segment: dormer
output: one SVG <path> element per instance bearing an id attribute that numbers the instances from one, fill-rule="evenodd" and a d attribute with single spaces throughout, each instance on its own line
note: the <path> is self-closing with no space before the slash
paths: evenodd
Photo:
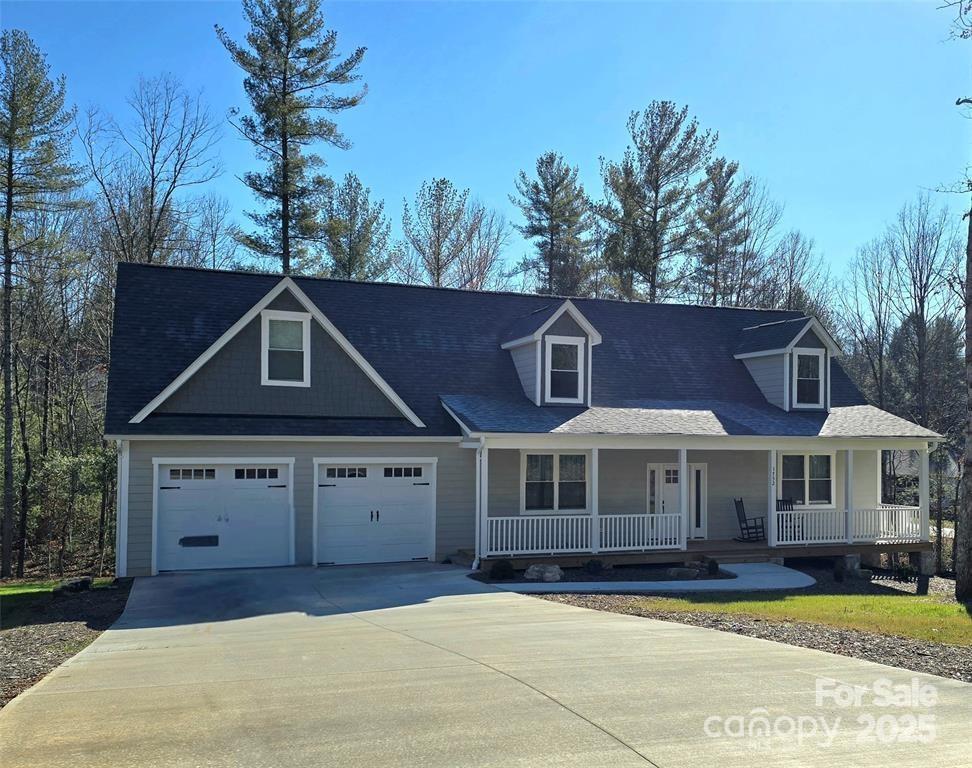
<path id="1" fill-rule="evenodd" d="M 768 402 L 786 411 L 830 411 L 831 360 L 841 349 L 820 322 L 814 318 L 805 316 L 743 328 L 734 357 L 744 363 L 748 371 Z"/>
<path id="2" fill-rule="evenodd" d="M 553 302 L 516 321 L 500 347 L 510 352 L 525 394 L 536 405 L 560 405 L 589 406 L 591 402 L 592 368 L 592 348 L 601 343 L 601 335 L 570 300 Z"/>

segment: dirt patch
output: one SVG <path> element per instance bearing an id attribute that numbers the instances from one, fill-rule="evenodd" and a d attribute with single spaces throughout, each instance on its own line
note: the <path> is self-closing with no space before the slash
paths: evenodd
<path id="1" fill-rule="evenodd" d="M 125 583 L 55 598 L 47 594 L 39 596 L 36 604 L 16 615 L 18 626 L 0 630 L 0 707 L 4 706 L 17 695 L 33 685 L 52 670 L 87 646 L 115 621 L 125 608 L 131 584 Z"/>

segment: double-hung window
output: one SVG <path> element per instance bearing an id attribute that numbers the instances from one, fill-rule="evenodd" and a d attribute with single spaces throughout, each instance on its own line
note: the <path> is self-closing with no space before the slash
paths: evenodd
<path id="1" fill-rule="evenodd" d="M 552 336 L 546 336 L 545 341 L 545 357 L 546 361 L 545 380 L 547 402 L 560 403 L 580 404 L 584 402 L 584 388 L 585 342 L 583 338 Z"/>
<path id="2" fill-rule="evenodd" d="M 584 511 L 587 506 L 587 458 L 585 454 L 562 453 L 524 453 L 523 458 L 523 511 L 528 513 Z"/>
<path id="3" fill-rule="evenodd" d="M 795 349 L 793 353 L 794 406 L 800 408 L 824 408 L 824 395 L 826 350 L 808 349 Z"/>
<path id="4" fill-rule="evenodd" d="M 310 383 L 310 315 L 305 313 L 271 310 L 264 310 L 261 316 L 261 342 L 262 346 L 261 381 L 262 385 L 309 387 Z"/>
<path id="5" fill-rule="evenodd" d="M 781 458 L 780 498 L 792 500 L 795 506 L 800 507 L 822 506 L 827 507 L 834 507 L 834 462 L 832 454 L 809 454 L 783 454 Z"/>

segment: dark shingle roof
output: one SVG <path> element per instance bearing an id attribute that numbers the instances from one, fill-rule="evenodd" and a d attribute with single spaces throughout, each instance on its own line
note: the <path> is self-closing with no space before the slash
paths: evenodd
<path id="1" fill-rule="evenodd" d="M 769 322 L 742 329 L 739 335 L 739 341 L 733 354 L 741 354 L 782 349 L 788 346 L 799 334 L 810 321 L 808 317 L 801 315 L 797 317 L 774 322 Z"/>
<path id="2" fill-rule="evenodd" d="M 542 307 L 514 320 L 502 338 L 502 343 L 518 340 L 533 334 L 550 319 L 563 304 L 563 300 L 553 301 L 547 305 Z"/>
<path id="3" fill-rule="evenodd" d="M 499 348 L 521 321 L 555 311 L 563 300 L 523 294 L 476 292 L 295 277 L 295 282 L 426 424 L 426 430 L 402 420 L 284 418 L 216 414 L 204 417 L 151 414 L 140 424 L 128 424 L 129 420 L 281 280 L 281 276 L 123 264 L 119 266 L 106 421 L 107 434 L 456 435 L 459 428 L 441 405 L 440 394 L 451 402 L 457 396 L 504 404 L 512 421 L 529 412 L 535 418 L 561 420 L 576 408 L 536 408 L 525 397 L 509 352 Z M 809 414 L 786 414 L 767 404 L 742 362 L 733 358 L 742 330 L 769 322 L 804 318 L 797 312 L 636 303 L 591 299 L 571 299 L 603 336 L 603 343 L 593 348 L 593 410 L 583 423 L 600 432 L 592 420 L 602 409 L 685 410 L 680 406 L 697 401 L 699 410 L 716 401 L 723 404 L 711 410 L 742 425 L 738 429 L 775 430 L 770 434 L 791 434 L 785 424 L 806 424 Z M 866 402 L 838 365 L 833 366 L 832 405 L 855 406 Z"/>

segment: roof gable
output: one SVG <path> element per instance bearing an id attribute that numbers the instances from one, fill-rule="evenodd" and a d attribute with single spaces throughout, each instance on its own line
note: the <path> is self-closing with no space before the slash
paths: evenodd
<path id="1" fill-rule="evenodd" d="M 515 321 L 505 334 L 505 338 L 501 346 L 505 349 L 539 341 L 548 330 L 565 314 L 570 316 L 591 340 L 592 346 L 600 344 L 602 340 L 601 335 L 580 310 L 570 299 L 566 299 L 562 303 L 545 306 Z"/>
<path id="2" fill-rule="evenodd" d="M 170 383 L 131 418 L 129 424 L 139 424 L 184 385 L 233 339 L 256 320 L 261 312 L 287 293 L 329 334 L 340 348 L 358 365 L 365 374 L 408 420 L 418 427 L 426 426 L 321 311 L 289 277 L 285 276 L 208 347 L 174 378 Z"/>
<path id="3" fill-rule="evenodd" d="M 797 346 L 800 340 L 809 334 L 813 335 L 833 354 L 838 354 L 840 350 L 839 346 L 823 325 L 815 317 L 801 316 L 756 325 L 744 328 L 740 331 L 734 355 L 738 359 L 760 356 L 787 353 Z"/>

